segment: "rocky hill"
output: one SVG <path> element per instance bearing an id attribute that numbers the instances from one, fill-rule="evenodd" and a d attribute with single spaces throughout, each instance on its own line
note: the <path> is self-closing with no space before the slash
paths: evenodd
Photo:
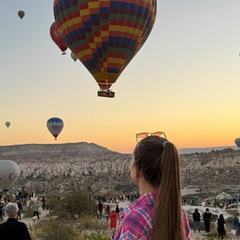
<path id="1" fill-rule="evenodd" d="M 123 154 L 111 151 L 106 148 L 100 146 L 93 143 L 88 143 L 83 142 L 79 143 L 57 144 L 34 144 L 7 146 L 0 147 L 0 159 L 14 160 L 20 167 L 21 174 L 15 186 L 17 188 L 24 185 L 27 191 L 42 192 L 56 191 L 59 192 L 70 190 L 86 189 L 95 192 L 103 190 L 114 191 L 126 187 L 129 191 L 129 172 L 128 167 L 130 158 L 130 154 Z"/>
<path id="2" fill-rule="evenodd" d="M 214 150 L 208 153 L 201 153 L 189 154 L 181 155 L 182 175 L 183 181 L 183 185 L 195 185 L 204 186 L 208 188 L 220 187 L 222 185 L 239 185 L 240 167 L 240 151 L 229 148 L 217 151 Z"/>
<path id="3" fill-rule="evenodd" d="M 114 152 L 93 143 L 79 142 L 81 143 L 55 144 L 35 144 L 4 146 L 0 146 L 0 159 L 7 159 L 15 161 L 20 166 L 21 174 L 15 185 L 15 189 L 23 186 L 28 191 L 46 193 L 50 191 L 55 192 L 71 191 L 82 189 L 97 192 L 112 192 L 110 191 L 129 192 L 137 189 L 131 182 L 129 176 L 129 163 L 131 155 Z M 222 150 L 212 151 L 208 153 L 204 153 L 184 154 L 180 155 L 182 168 L 182 181 L 183 187 L 190 186 L 200 186 L 206 189 L 222 185 L 238 185 L 240 170 L 239 166 L 240 162 L 240 151 L 229 148 Z"/>

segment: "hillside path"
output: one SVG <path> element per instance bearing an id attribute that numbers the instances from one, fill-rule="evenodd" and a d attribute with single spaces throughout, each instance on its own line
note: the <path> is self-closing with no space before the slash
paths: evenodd
<path id="1" fill-rule="evenodd" d="M 20 214 L 22 215 L 22 219 L 18 221 L 23 222 L 28 226 L 28 227 L 34 224 L 33 219 L 32 221 L 32 217 L 28 217 L 26 218 L 25 219 L 24 214 Z M 41 214 L 39 214 L 40 219 L 38 221 L 39 221 L 49 218 L 46 216 L 50 213 L 49 212 L 48 210 L 41 210 Z M 5 222 L 7 220 L 7 216 L 5 214 L 4 219 Z M 35 222 L 37 223 L 37 221 Z"/>
<path id="2" fill-rule="evenodd" d="M 21 220 L 19 221 L 24 222 L 29 228 L 29 226 L 34 224 L 33 219 L 32 221 L 32 217 L 28 217 L 26 218 L 25 219 L 24 214 L 21 215 L 23 215 Z M 49 214 L 49 210 L 41 210 L 41 214 L 39 214 L 39 218 L 41 219 L 37 220 L 40 221 L 48 218 L 47 215 Z M 37 221 L 35 222 L 37 223 Z"/>

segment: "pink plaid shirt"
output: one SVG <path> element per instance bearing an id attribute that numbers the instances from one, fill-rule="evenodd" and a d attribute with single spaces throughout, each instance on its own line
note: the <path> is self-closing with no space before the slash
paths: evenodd
<path id="1" fill-rule="evenodd" d="M 120 214 L 120 218 L 122 220 L 117 230 L 112 239 L 115 240 L 134 240 L 138 239 L 145 240 L 150 240 L 151 236 L 150 234 L 152 227 L 152 220 L 154 212 L 154 202 L 157 197 L 157 192 L 149 193 L 142 196 L 131 204 L 128 208 L 124 209 Z M 190 240 L 190 229 L 188 219 L 186 214 L 183 209 L 183 217 L 185 228 L 186 236 L 186 240 Z"/>

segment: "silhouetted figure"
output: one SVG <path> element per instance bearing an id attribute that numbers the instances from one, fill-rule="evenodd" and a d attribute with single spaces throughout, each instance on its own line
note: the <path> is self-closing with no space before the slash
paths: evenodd
<path id="1" fill-rule="evenodd" d="M 220 215 L 217 221 L 218 237 L 222 237 L 220 238 L 223 239 L 223 237 L 226 233 L 225 224 L 225 220 L 222 213 L 221 215 L 220 213 Z"/>
<path id="2" fill-rule="evenodd" d="M 199 231 L 200 233 L 200 213 L 199 213 L 197 208 L 196 208 L 193 214 L 194 226 L 194 232 Z"/>
<path id="3" fill-rule="evenodd" d="M 206 233 L 210 232 L 210 228 L 211 216 L 211 211 L 210 213 L 209 208 L 206 208 L 206 210 L 204 214 L 203 213 L 203 217 L 205 228 Z"/>

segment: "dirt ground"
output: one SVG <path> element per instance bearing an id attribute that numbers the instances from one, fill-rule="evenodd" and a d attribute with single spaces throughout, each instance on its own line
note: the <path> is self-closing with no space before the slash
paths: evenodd
<path id="1" fill-rule="evenodd" d="M 191 240 L 207 240 L 207 236 L 208 237 L 212 236 L 211 237 L 215 236 L 217 237 L 214 237 L 214 239 L 218 239 L 217 236 L 217 230 L 215 229 L 211 229 L 211 233 L 210 234 L 205 232 L 206 231 L 200 231 L 200 233 L 196 232 L 195 234 L 192 228 L 191 231 Z M 227 235 L 225 236 L 224 237 L 225 240 L 231 240 L 235 239 L 234 234 L 235 236 L 235 231 L 233 229 L 229 228 L 227 228 Z"/>

